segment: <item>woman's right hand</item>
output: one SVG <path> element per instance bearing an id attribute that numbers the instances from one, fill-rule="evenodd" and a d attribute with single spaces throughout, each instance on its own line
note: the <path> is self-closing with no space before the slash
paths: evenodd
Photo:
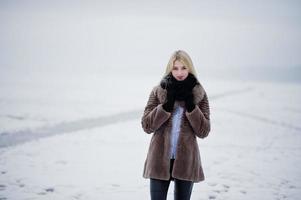
<path id="1" fill-rule="evenodd" d="M 176 89 L 172 83 L 171 86 L 170 84 L 168 88 L 167 86 L 167 100 L 163 105 L 164 110 L 168 111 L 166 112 L 170 112 L 172 111 L 174 106 L 176 93 Z"/>

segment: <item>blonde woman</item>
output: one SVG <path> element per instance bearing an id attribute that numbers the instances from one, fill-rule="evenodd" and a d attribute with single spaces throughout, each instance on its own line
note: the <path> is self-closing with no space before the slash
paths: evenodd
<path id="1" fill-rule="evenodd" d="M 174 181 L 174 200 L 190 200 L 193 184 L 204 180 L 204 176 L 202 167 L 197 138 L 203 138 L 207 137 L 210 131 L 210 113 L 208 99 L 207 95 L 204 89 L 197 79 L 197 75 L 190 56 L 184 50 L 178 50 L 173 53 L 166 68 L 166 72 L 161 80 L 160 84 L 156 85 L 151 92 L 141 120 L 142 127 L 145 132 L 149 134 L 153 133 L 144 166 L 143 177 L 150 179 L 150 195 L 152 200 L 164 200 L 166 199 L 170 181 Z"/>

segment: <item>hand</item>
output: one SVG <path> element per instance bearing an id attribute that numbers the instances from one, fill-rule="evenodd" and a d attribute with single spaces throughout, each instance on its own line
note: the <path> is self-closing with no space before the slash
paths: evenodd
<path id="1" fill-rule="evenodd" d="M 167 88 L 167 103 L 166 101 L 163 105 L 163 109 L 167 111 L 167 112 L 171 112 L 172 111 L 174 106 L 175 100 L 176 91 L 174 87 L 171 86 Z"/>
<path id="2" fill-rule="evenodd" d="M 190 93 L 187 93 L 185 100 L 185 106 L 187 111 L 190 112 L 193 110 L 194 110 L 195 106 L 194 102 L 193 101 L 194 97 L 193 99 L 193 95 L 191 91 Z"/>
<path id="3" fill-rule="evenodd" d="M 197 83 L 198 82 L 194 75 L 190 73 L 189 73 L 187 77 L 183 82 L 184 84 L 184 88 L 185 86 L 186 90 L 191 91 L 192 91 L 192 90 Z"/>

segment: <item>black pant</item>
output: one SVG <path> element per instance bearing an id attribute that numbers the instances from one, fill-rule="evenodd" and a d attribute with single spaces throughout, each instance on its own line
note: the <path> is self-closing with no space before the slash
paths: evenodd
<path id="1" fill-rule="evenodd" d="M 168 180 L 162 180 L 150 178 L 150 190 L 151 200 L 166 200 L 168 190 L 169 186 L 171 180 L 174 181 L 174 200 L 190 200 L 192 190 L 193 186 L 193 182 L 192 181 L 180 180 L 172 177 Z M 170 172 L 171 175 L 174 159 L 171 159 Z"/>

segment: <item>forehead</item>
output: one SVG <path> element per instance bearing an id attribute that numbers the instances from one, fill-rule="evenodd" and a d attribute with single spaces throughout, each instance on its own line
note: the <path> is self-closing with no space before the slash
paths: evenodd
<path id="1" fill-rule="evenodd" d="M 173 66 L 181 67 L 185 65 L 181 62 L 182 61 L 177 60 L 176 59 Z"/>

